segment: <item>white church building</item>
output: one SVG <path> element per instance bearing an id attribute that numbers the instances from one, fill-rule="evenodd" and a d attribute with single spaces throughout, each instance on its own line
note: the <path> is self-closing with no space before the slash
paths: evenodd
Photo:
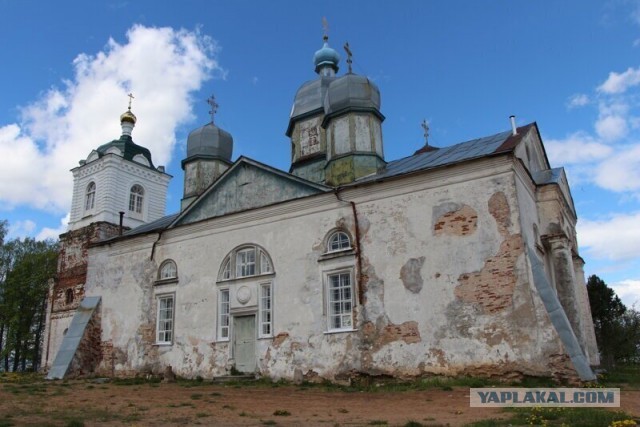
<path id="1" fill-rule="evenodd" d="M 350 72 L 338 74 L 339 56 L 324 39 L 324 46 L 314 54 L 316 78 L 303 84 L 296 92 L 286 134 L 291 140 L 291 166 L 288 173 L 243 156 L 232 161 L 233 137 L 212 122 L 190 133 L 184 160 L 184 192 L 180 212 L 165 216 L 166 191 L 171 176 L 153 164 L 150 152 L 131 139 L 137 118 L 130 109 L 121 116 L 122 136 L 92 151 L 74 170 L 73 205 L 68 232 L 62 235 L 58 275 L 51 291 L 42 363 L 51 378 L 82 375 L 126 376 L 163 372 L 169 365 L 178 376 L 211 378 L 241 371 L 276 379 L 345 380 L 362 375 L 408 378 L 435 374 L 502 377 L 546 376 L 558 379 L 590 380 L 599 361 L 575 228 L 577 217 L 564 169 L 550 167 L 536 122 L 516 128 L 515 122 L 495 134 L 445 147 L 426 146 L 399 160 L 385 160 L 380 91 L 370 79 Z"/>

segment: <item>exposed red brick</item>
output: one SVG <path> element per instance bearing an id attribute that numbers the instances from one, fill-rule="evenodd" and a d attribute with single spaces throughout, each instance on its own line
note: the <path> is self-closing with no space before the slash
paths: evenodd
<path id="1" fill-rule="evenodd" d="M 477 213 L 474 209 L 467 205 L 463 205 L 460 209 L 448 212 L 440 216 L 434 225 L 434 235 L 443 235 L 463 236 L 473 234 L 477 228 Z"/>

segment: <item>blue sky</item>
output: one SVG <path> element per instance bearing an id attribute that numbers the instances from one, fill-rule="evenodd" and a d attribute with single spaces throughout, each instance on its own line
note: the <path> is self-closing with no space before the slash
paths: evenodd
<path id="1" fill-rule="evenodd" d="M 173 176 L 167 210 L 176 212 L 182 193 L 182 160 L 187 132 L 208 122 L 206 98 L 214 93 L 220 105 L 215 123 L 234 135 L 234 158 L 242 154 L 288 171 L 291 145 L 285 135 L 293 95 L 303 82 L 314 78 L 312 55 L 322 44 L 322 16 L 328 20 L 330 43 L 337 50 L 348 40 L 354 55 L 354 72 L 373 78 L 381 90 L 385 152 L 387 161 L 409 155 L 423 144 L 421 121 L 426 118 L 431 124 L 431 144 L 444 146 L 509 129 L 508 115 L 515 114 L 519 125 L 538 122 L 552 166 L 566 166 L 579 216 L 578 236 L 587 274 L 599 274 L 630 306 L 640 298 L 640 1 L 452 1 L 324 1 L 320 2 L 264 1 L 62 1 L 0 0 L 0 51 L 3 57 L 0 85 L 0 217 L 9 221 L 12 237 L 51 237 L 63 232 L 73 187 L 70 170 L 96 146 L 120 136 L 118 117 L 127 107 L 126 92 L 134 92 L 133 110 L 138 118 L 133 140 L 151 149 L 155 164 L 164 164 Z"/>

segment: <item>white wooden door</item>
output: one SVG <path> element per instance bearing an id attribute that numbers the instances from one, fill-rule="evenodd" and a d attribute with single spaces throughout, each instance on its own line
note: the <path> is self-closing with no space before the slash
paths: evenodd
<path id="1" fill-rule="evenodd" d="M 256 344 L 255 315 L 245 316 L 234 317 L 233 330 L 234 337 L 233 340 L 233 348 L 235 364 L 235 368 L 239 371 L 245 373 L 253 373 L 256 367 L 255 344 Z"/>

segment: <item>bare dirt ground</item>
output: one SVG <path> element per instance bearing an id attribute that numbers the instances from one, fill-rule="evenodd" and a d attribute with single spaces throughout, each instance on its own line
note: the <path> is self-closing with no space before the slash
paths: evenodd
<path id="1" fill-rule="evenodd" d="M 437 388 L 423 391 L 373 392 L 349 392 L 329 390 L 318 387 L 307 388 L 288 385 L 273 387 L 266 385 L 226 385 L 207 383 L 149 383 L 124 385 L 87 381 L 41 382 L 25 384 L 0 384 L 0 427 L 25 425 L 52 426 L 133 425 L 144 426 L 193 425 L 237 426 L 273 425 L 286 426 L 353 426 L 376 425 L 403 426 L 412 421 L 425 426 L 458 426 L 485 419 L 508 419 L 511 415 L 498 408 L 469 408 L 469 388 L 457 387 L 447 391 Z M 621 411 L 640 417 L 640 391 L 623 391 Z"/>

